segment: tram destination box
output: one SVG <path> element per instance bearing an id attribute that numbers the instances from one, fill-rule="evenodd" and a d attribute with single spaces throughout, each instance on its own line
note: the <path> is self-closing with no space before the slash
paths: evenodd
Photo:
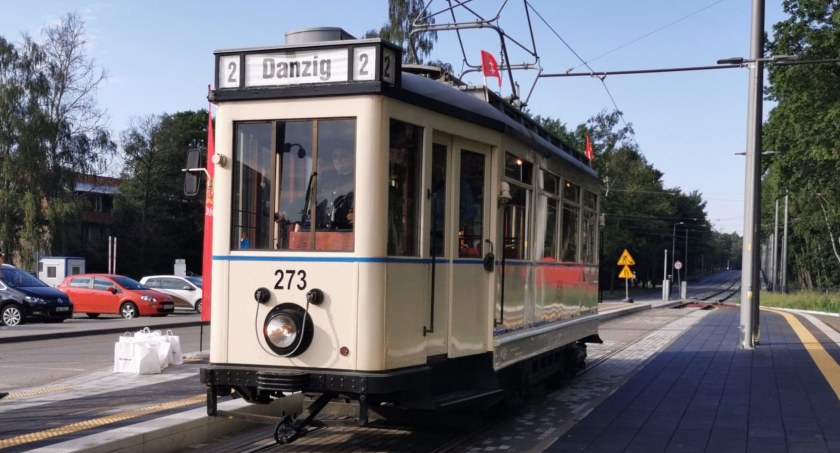
<path id="1" fill-rule="evenodd" d="M 340 86 L 343 93 L 347 93 L 348 86 L 356 86 L 358 92 L 379 92 L 386 86 L 400 86 L 401 50 L 392 44 L 378 38 L 357 40 L 347 40 L 287 45 L 272 47 L 224 50 L 216 50 L 216 85 L 215 98 L 220 100 L 231 99 L 271 97 L 284 97 L 287 91 L 289 96 L 330 94 L 332 87 Z"/>

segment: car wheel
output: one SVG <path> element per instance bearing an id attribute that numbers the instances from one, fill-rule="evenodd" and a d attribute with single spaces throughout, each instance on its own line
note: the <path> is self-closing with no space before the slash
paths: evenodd
<path id="1" fill-rule="evenodd" d="M 100 315 L 100 313 L 86 313 L 87 317 L 93 319 L 98 318 Z"/>
<path id="2" fill-rule="evenodd" d="M 4 307 L 0 313 L 0 323 L 7 326 L 16 326 L 24 323 L 23 314 L 20 308 L 17 304 L 12 303 Z"/>
<path id="3" fill-rule="evenodd" d="M 195 303 L 195 311 L 200 314 L 202 310 L 202 302 L 203 301 L 199 300 Z"/>
<path id="4" fill-rule="evenodd" d="M 121 316 L 125 319 L 130 319 L 134 318 L 138 316 L 138 311 L 137 307 L 134 303 L 130 302 L 126 302 L 120 307 L 120 312 Z"/>

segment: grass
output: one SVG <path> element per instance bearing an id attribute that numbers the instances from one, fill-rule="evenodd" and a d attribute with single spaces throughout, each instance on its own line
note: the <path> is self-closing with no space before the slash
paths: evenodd
<path id="1" fill-rule="evenodd" d="M 782 293 L 775 293 L 762 291 L 760 295 L 760 306 L 808 310 L 840 314 L 840 293 L 826 293 L 808 292 L 806 291 L 786 294 Z"/>

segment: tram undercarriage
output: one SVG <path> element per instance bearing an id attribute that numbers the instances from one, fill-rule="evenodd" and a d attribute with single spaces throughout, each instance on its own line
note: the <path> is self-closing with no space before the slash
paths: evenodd
<path id="1" fill-rule="evenodd" d="M 356 373 L 339 371 L 211 365 L 201 370 L 201 380 L 207 387 L 207 413 L 211 416 L 220 415 L 217 406 L 219 397 L 230 396 L 235 392 L 250 403 L 268 404 L 289 394 L 300 392 L 315 398 L 302 413 L 280 418 L 275 429 L 275 440 L 280 444 L 289 443 L 304 435 L 319 413 L 332 401 L 348 400 L 358 402 L 358 424 L 367 425 L 371 408 L 389 405 L 398 409 L 445 412 L 485 410 L 501 403 L 511 406 L 521 405 L 533 390 L 545 383 L 552 384 L 575 375 L 585 367 L 586 342 L 600 342 L 596 335 L 520 362 L 497 372 L 492 369 L 492 353 L 483 354 L 456 359 L 430 357 L 428 365 L 378 373 Z"/>

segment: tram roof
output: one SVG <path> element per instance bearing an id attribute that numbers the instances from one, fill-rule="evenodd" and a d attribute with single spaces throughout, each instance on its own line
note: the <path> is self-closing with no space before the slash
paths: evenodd
<path id="1" fill-rule="evenodd" d="M 277 46 L 219 50 L 215 52 L 216 56 L 236 56 L 250 54 L 268 54 L 272 52 L 299 51 L 377 45 L 391 49 L 397 56 L 397 73 L 401 75 L 391 84 L 379 80 L 346 82 L 332 82 L 306 85 L 253 87 L 229 87 L 213 90 L 211 99 L 219 102 L 243 100 L 371 94 L 380 94 L 446 114 L 451 114 L 467 121 L 499 131 L 525 143 L 544 155 L 558 157 L 584 173 L 596 178 L 598 177 L 583 154 L 546 130 L 530 117 L 493 92 L 486 92 L 490 101 L 485 101 L 485 91 L 483 87 L 469 86 L 439 68 L 420 66 L 403 67 L 399 62 L 400 48 L 378 38 L 355 40 L 345 40 L 350 35 L 340 29 L 328 28 L 310 30 L 306 29 L 295 32 L 301 35 L 294 39 L 296 44 Z M 331 36 L 339 32 L 344 33 L 338 41 L 307 42 L 309 32 L 314 32 L 319 36 Z M 219 76 L 217 59 L 217 85 Z"/>
<path id="2" fill-rule="evenodd" d="M 596 172 L 584 161 L 585 157 L 578 151 L 558 139 L 529 117 L 493 93 L 489 93 L 490 102 L 484 101 L 484 87 L 457 87 L 451 84 L 408 72 L 402 71 L 402 87 L 384 91 L 390 96 L 415 104 L 439 104 L 427 106 L 434 110 L 457 110 L 459 118 L 498 130 L 528 144 L 544 154 L 550 153 L 567 161 L 582 171 L 596 177 Z"/>

